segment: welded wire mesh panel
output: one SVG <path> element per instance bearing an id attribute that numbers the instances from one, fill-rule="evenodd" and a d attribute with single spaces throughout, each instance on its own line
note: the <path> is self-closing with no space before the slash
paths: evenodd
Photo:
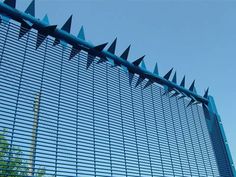
<path id="1" fill-rule="evenodd" d="M 97 57 L 87 70 L 87 59 L 93 57 L 82 51 L 69 61 L 71 47 L 59 44 L 53 47 L 53 40 L 49 37 L 36 49 L 37 32 L 31 31 L 19 39 L 19 25 L 3 21 L 0 25 L 0 140 L 0 176 L 48 176 L 79 176 L 83 177 L 100 176 L 183 176 L 219 176 L 217 165 L 202 107 L 195 105 L 187 106 L 189 101 L 166 94 L 161 86 L 154 84 L 143 90 L 146 80 L 136 87 L 138 76 L 134 76 L 133 81 L 130 85 L 127 71 L 108 62 L 97 64 Z"/>

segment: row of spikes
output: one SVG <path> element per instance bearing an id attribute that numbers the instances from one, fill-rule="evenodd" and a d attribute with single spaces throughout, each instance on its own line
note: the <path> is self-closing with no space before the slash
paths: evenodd
<path id="1" fill-rule="evenodd" d="M 58 25 L 49 25 L 49 20 L 46 14 L 42 21 L 49 26 L 39 30 L 38 31 L 36 46 L 36 49 L 40 47 L 40 46 L 46 38 L 54 32 Z M 190 95 L 187 96 L 184 92 L 180 92 L 179 90 L 164 85 L 165 91 L 163 95 L 169 93 L 173 94 L 169 97 L 180 96 L 178 99 L 186 97 L 190 97 L 191 99 L 187 107 L 194 104 L 199 104 L 200 102 Z M 93 62 L 96 57 L 102 52 L 108 43 L 103 44 L 99 45 L 92 48 L 88 50 L 87 66 L 87 70 Z M 21 25 L 20 29 L 19 38 L 21 38 L 35 26 L 27 21 L 21 19 Z M 62 27 L 61 30 L 66 31 L 64 32 L 70 33 L 72 21 L 72 17 L 71 15 Z M 25 11 L 25 13 L 29 14 L 34 17 L 35 15 L 35 0 L 33 0 L 30 4 Z M 147 70 L 143 59 L 146 56 L 143 56 L 131 63 L 138 68 L 141 62 L 141 69 Z M 78 54 L 81 50 L 79 44 L 77 45 L 73 45 L 69 58 L 70 60 Z M 107 51 L 115 55 L 116 44 L 117 42 L 117 37 L 109 47 Z M 119 57 L 127 61 L 130 49 L 130 45 Z M 4 3 L 13 8 L 17 7 L 16 6 L 16 0 L 5 0 Z M 83 26 L 82 26 L 77 37 L 78 38 L 85 41 L 85 37 L 84 30 Z M 135 87 L 139 86 L 144 80 L 146 78 L 140 75 L 135 85 Z M 130 86 L 133 79 L 135 73 L 134 73 L 128 69 L 129 80 Z M 195 93 L 196 93 L 195 84 L 195 79 L 188 90 Z M 53 45 L 57 45 L 61 43 L 65 45 L 65 42 L 59 39 L 55 38 Z M 106 56 L 101 56 L 98 62 L 99 63 L 105 62 L 109 60 Z M 162 78 L 169 80 L 170 77 L 173 70 L 173 68 Z M 154 69 L 153 74 L 159 76 L 158 65 L 156 64 Z M 171 82 L 177 84 L 177 74 L 176 71 Z M 155 82 L 150 79 L 143 88 L 146 88 Z M 180 86 L 185 88 L 185 75 L 181 82 Z M 205 91 L 204 98 L 208 99 L 208 94 L 209 88 Z M 120 66 L 122 65 L 113 61 L 115 66 Z"/>

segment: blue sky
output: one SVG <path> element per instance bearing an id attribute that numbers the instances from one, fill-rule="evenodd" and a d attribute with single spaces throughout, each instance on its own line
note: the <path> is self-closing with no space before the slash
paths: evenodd
<path id="1" fill-rule="evenodd" d="M 57 24 L 60 28 L 70 15 L 73 14 L 73 25 L 71 33 L 77 35 L 82 24 L 85 29 L 85 33 L 87 40 L 95 44 L 113 41 L 116 36 L 118 38 L 117 55 L 120 55 L 131 43 L 131 48 L 129 60 L 132 61 L 145 54 L 146 56 L 145 60 L 148 70 L 153 70 L 155 62 L 158 62 L 160 72 L 163 76 L 172 66 L 177 71 L 179 83 L 184 75 L 186 75 L 188 86 L 195 78 L 197 90 L 200 95 L 209 86 L 211 95 L 214 96 L 225 130 L 234 162 L 236 162 L 236 102 L 235 104 L 236 96 L 235 90 L 236 84 L 235 80 L 236 54 L 236 1 L 214 0 L 205 1 L 197 0 L 184 0 L 180 1 L 172 0 L 118 0 L 120 1 L 111 0 L 36 0 L 36 17 L 41 19 L 47 13 L 49 17 L 51 24 Z M 18 0 L 17 8 L 24 11 L 31 0 L 26 0 L 22 1 Z"/>

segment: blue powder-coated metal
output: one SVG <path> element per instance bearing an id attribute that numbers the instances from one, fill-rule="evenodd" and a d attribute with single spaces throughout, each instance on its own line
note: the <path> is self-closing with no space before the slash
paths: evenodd
<path id="1" fill-rule="evenodd" d="M 125 57 L 119 57 L 108 51 L 102 50 L 104 51 L 99 51 L 97 54 L 98 57 L 106 57 L 111 59 L 114 61 L 115 65 L 122 65 L 128 68 L 129 72 L 144 76 L 145 78 L 149 79 L 150 82 L 143 88 L 145 88 L 155 82 L 162 85 L 167 86 L 171 88 L 174 88 L 187 96 L 191 96 L 193 97 L 198 101 L 204 104 L 208 104 L 208 99 L 205 98 L 195 93 L 168 80 L 164 78 L 159 76 L 155 73 L 154 74 L 148 71 L 134 65 L 126 60 L 126 55 L 129 48 L 125 50 Z M 0 3 L 0 11 L 4 14 L 19 22 L 26 21 L 28 21 L 33 24 L 33 28 L 37 29 L 39 31 L 48 27 L 48 24 L 28 14 L 22 12 L 7 5 L 8 4 Z M 87 52 L 95 47 L 91 44 L 80 38 L 78 38 L 74 36 L 63 30 L 59 29 L 56 28 L 50 35 L 54 37 L 59 41 L 60 40 L 65 41 L 73 46 L 79 46 L 79 49 L 83 50 Z"/>

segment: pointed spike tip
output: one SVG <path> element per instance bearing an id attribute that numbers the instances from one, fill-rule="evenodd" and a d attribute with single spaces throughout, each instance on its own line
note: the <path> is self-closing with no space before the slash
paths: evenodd
<path id="1" fill-rule="evenodd" d="M 77 37 L 78 38 L 82 40 L 86 40 L 85 39 L 84 27 L 82 26 L 80 29 L 79 33 Z"/>
<path id="2" fill-rule="evenodd" d="M 209 86 L 205 92 L 204 97 L 204 98 L 208 99 L 209 88 Z"/>
<path id="3" fill-rule="evenodd" d="M 182 80 L 180 85 L 181 87 L 185 87 L 185 75 Z"/>
<path id="4" fill-rule="evenodd" d="M 177 82 L 177 72 L 175 70 L 174 78 L 173 76 L 172 82 L 176 84 Z"/>
<path id="5" fill-rule="evenodd" d="M 173 68 L 163 77 L 167 80 L 169 80 L 169 78 L 173 70 Z"/>
<path id="6" fill-rule="evenodd" d="M 32 0 L 32 1 L 25 11 L 25 13 L 27 13 L 33 16 L 35 16 L 35 0 Z"/>
<path id="7" fill-rule="evenodd" d="M 128 58 L 129 53 L 131 45 L 127 46 L 129 47 L 123 52 L 123 54 L 119 57 L 125 60 L 129 59 Z"/>
<path id="8" fill-rule="evenodd" d="M 71 15 L 62 27 L 61 30 L 65 31 L 69 33 L 70 33 L 72 20 L 72 15 Z"/>
<path id="9" fill-rule="evenodd" d="M 141 62 L 141 68 L 145 70 L 148 70 L 146 69 L 146 65 L 143 59 Z"/>
<path id="10" fill-rule="evenodd" d="M 141 57 L 133 62 L 132 62 L 135 66 L 139 66 L 143 59 L 144 59 L 145 55 Z"/>
<path id="11" fill-rule="evenodd" d="M 16 7 L 16 0 L 5 0 L 4 3 L 5 4 L 6 4 L 11 7 L 14 8 Z"/>
<path id="12" fill-rule="evenodd" d="M 49 20 L 47 13 L 43 18 L 42 20 L 45 24 L 49 25 L 49 23 L 50 25 Z"/>
<path id="13" fill-rule="evenodd" d="M 191 85 L 189 89 L 189 90 L 193 92 L 194 91 L 195 81 L 196 80 L 194 80 Z"/>
<path id="14" fill-rule="evenodd" d="M 156 62 L 153 73 L 159 76 L 158 64 Z"/>
<path id="15" fill-rule="evenodd" d="M 100 52 L 105 48 L 108 43 L 105 43 L 94 47 L 94 49 Z"/>
<path id="16" fill-rule="evenodd" d="M 117 38 L 115 38 L 115 39 L 112 43 L 110 47 L 109 47 L 107 51 L 113 54 L 115 54 L 116 45 L 117 41 Z"/>

